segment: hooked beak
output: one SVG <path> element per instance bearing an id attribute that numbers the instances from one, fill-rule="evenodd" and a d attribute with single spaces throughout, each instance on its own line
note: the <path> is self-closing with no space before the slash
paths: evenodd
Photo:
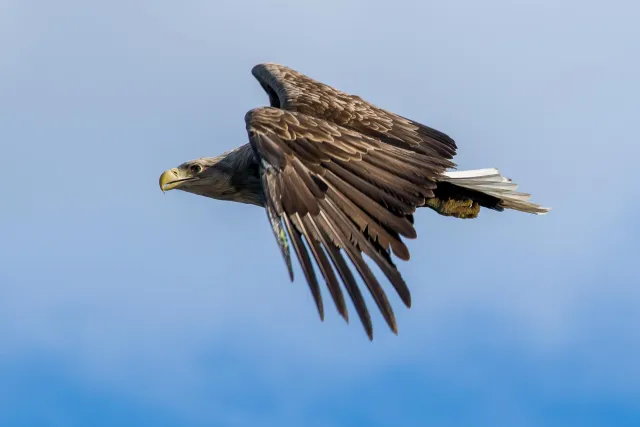
<path id="1" fill-rule="evenodd" d="M 163 192 L 168 191 L 174 189 L 178 187 L 183 183 L 192 180 L 192 178 L 185 178 L 181 179 L 179 176 L 179 171 L 176 167 L 165 171 L 160 175 L 159 182 L 160 188 Z"/>

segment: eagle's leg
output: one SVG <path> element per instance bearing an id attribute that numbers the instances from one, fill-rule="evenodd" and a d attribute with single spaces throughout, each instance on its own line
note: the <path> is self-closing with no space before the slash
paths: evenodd
<path id="1" fill-rule="evenodd" d="M 458 200 L 449 198 L 445 199 L 433 198 L 426 199 L 426 205 L 442 215 L 447 216 L 453 216 L 453 217 L 466 219 L 471 218 L 475 218 L 478 216 L 480 209 L 479 203 L 470 199 L 462 199 Z"/>

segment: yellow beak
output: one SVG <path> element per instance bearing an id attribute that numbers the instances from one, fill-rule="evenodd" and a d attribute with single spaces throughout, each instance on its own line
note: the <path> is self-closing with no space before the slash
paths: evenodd
<path id="1" fill-rule="evenodd" d="M 179 172 L 177 168 L 172 168 L 174 169 L 167 170 L 162 173 L 159 179 L 160 188 L 163 192 L 171 190 L 178 186 L 182 180 L 179 179 Z"/>

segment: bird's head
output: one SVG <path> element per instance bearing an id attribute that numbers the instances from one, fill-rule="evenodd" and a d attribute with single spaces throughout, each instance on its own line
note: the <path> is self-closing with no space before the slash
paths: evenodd
<path id="1" fill-rule="evenodd" d="M 258 170 L 258 166 L 254 159 L 250 146 L 247 144 L 216 157 L 206 157 L 185 162 L 177 167 L 164 171 L 159 178 L 159 185 L 163 192 L 175 189 L 220 200 L 227 200 L 257 205 L 261 206 L 263 202 L 263 197 Z"/>
<path id="2" fill-rule="evenodd" d="M 220 157 L 202 158 L 188 161 L 183 163 L 177 167 L 164 171 L 159 178 L 159 183 L 160 187 L 163 192 L 176 189 L 213 198 L 221 198 L 227 192 L 232 190 L 230 181 L 231 177 L 229 169 L 220 162 Z"/>

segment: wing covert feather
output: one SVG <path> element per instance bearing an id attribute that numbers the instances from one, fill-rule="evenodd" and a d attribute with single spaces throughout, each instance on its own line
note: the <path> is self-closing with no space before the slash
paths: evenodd
<path id="1" fill-rule="evenodd" d="M 269 96 L 271 106 L 323 119 L 327 121 L 378 139 L 386 143 L 430 155 L 451 159 L 456 153 L 456 145 L 454 140 L 444 133 L 432 128 L 375 106 L 356 95 L 352 95 L 320 82 L 286 66 L 272 63 L 264 63 L 253 66 L 252 73 Z"/>

